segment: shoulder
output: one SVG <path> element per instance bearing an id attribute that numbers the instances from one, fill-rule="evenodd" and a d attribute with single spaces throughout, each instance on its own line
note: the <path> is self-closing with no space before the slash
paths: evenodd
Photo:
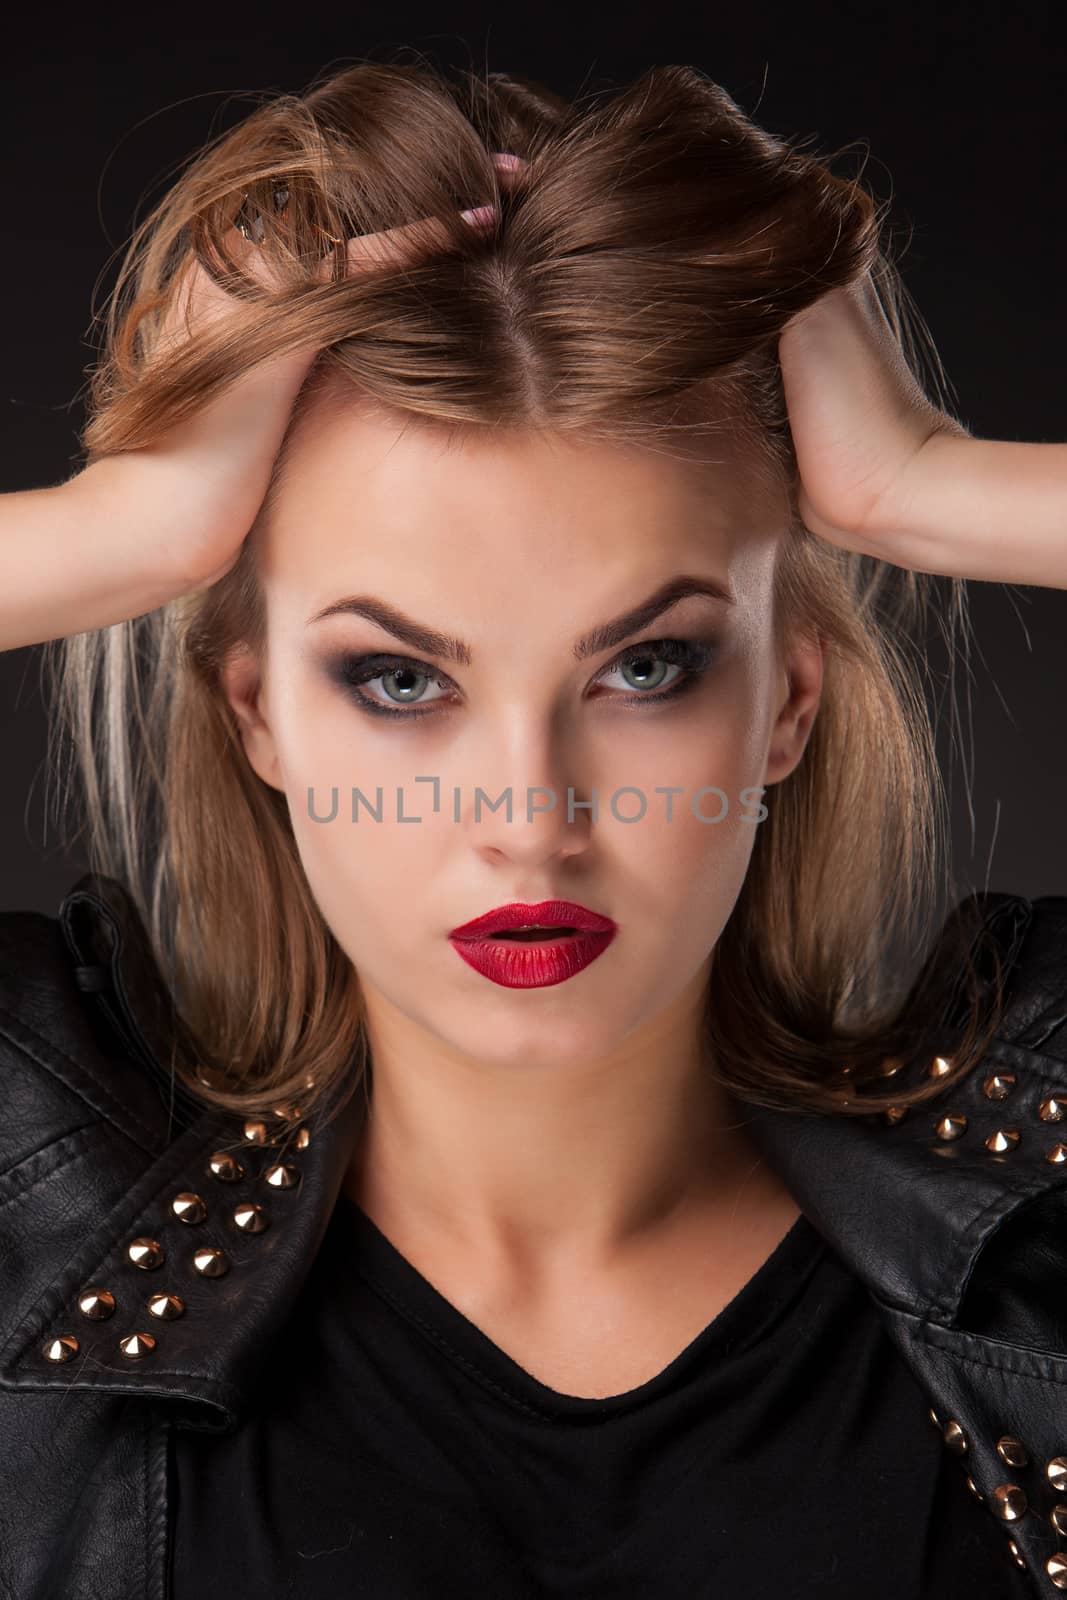
<path id="1" fill-rule="evenodd" d="M 974 890 L 957 901 L 943 922 L 923 965 L 922 978 L 932 971 L 958 972 L 960 963 L 969 957 L 984 985 L 997 989 L 1006 1003 L 1005 1023 L 1013 1030 L 1026 1026 L 1038 1010 L 1062 1008 L 1067 1000 L 1067 895 L 1045 895 L 1033 897 L 997 890 Z"/>
<path id="2" fill-rule="evenodd" d="M 0 1181 L 22 1163 L 91 1124 L 131 1139 L 146 1151 L 159 1149 L 165 1110 L 158 1090 L 99 1003 L 106 989 L 108 963 L 85 958 L 74 912 L 100 882 L 95 874 L 79 879 L 54 915 L 24 909 L 0 911 L 0 1082 L 5 1110 L 0 1120 Z"/>
<path id="3" fill-rule="evenodd" d="M 1067 895 L 1048 894 L 1030 898 L 1019 895 L 987 892 L 969 897 L 978 903 L 984 925 L 997 949 L 1004 980 L 1002 1021 L 997 1033 L 1011 1044 L 1067 1062 Z"/>
<path id="4" fill-rule="evenodd" d="M 0 912 L 0 1075 L 5 1113 L 0 1120 L 0 1173 L 7 1171 L 21 1158 L 87 1123 L 93 1109 L 85 1094 L 85 1063 L 91 1054 L 87 1015 L 58 917 L 26 910 Z"/>
<path id="5" fill-rule="evenodd" d="M 1020 944 L 1018 968 L 1029 984 L 1046 989 L 1061 996 L 1067 991 L 1067 895 L 1045 895 L 1022 902 L 1030 910 L 1024 937 Z"/>

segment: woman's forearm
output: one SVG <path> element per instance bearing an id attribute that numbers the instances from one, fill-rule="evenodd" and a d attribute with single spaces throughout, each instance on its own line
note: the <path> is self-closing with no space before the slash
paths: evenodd
<path id="1" fill-rule="evenodd" d="M 917 571 L 981 580 L 1067 588 L 1067 444 L 1016 442 L 975 438 L 925 394 L 884 314 L 870 273 L 848 286 L 830 291 L 787 324 L 779 339 L 781 370 L 800 476 L 799 507 L 808 529 L 830 542 Z"/>
<path id="2" fill-rule="evenodd" d="M 190 587 L 190 580 L 180 572 L 175 539 L 166 536 L 161 503 L 176 517 L 174 496 L 146 495 L 154 465 L 131 458 L 106 459 L 87 468 L 66 483 L 0 495 L 0 650 L 7 650 L 109 625 L 154 609 Z"/>
<path id="3" fill-rule="evenodd" d="M 1067 588 L 1067 444 L 1001 441 L 943 434 L 930 439 L 912 465 L 899 494 L 897 520 L 906 526 L 884 531 L 906 536 L 917 568 L 990 581 Z"/>

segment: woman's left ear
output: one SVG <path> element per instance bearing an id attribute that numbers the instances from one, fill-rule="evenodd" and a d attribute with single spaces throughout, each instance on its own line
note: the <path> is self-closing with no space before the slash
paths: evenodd
<path id="1" fill-rule="evenodd" d="M 245 753 L 251 767 L 264 782 L 284 792 L 277 752 L 266 704 L 266 690 L 259 658 L 246 644 L 232 647 L 226 656 L 220 671 L 220 683 L 225 697 L 236 717 Z"/>
<path id="2" fill-rule="evenodd" d="M 767 753 L 764 783 L 770 784 L 783 780 L 796 768 L 804 752 L 819 705 L 829 640 L 820 635 L 807 635 L 794 641 L 789 650 L 781 674 L 785 695 L 779 707 Z"/>

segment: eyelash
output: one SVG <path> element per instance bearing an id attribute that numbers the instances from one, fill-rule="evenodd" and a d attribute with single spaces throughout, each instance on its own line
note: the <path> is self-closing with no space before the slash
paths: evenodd
<path id="1" fill-rule="evenodd" d="M 621 696 L 629 707 L 657 704 L 676 699 L 695 688 L 714 660 L 717 646 L 698 641 L 668 638 L 648 641 L 630 649 L 603 670 L 603 677 L 633 662 L 650 658 L 684 668 L 683 675 L 664 691 L 645 694 L 638 693 Z M 409 668 L 444 688 L 450 680 L 438 677 L 427 664 L 406 657 L 377 653 L 363 656 L 342 656 L 331 667 L 329 672 L 362 710 L 373 716 L 382 716 L 396 720 L 408 720 L 435 713 L 432 707 L 388 708 L 359 692 L 358 685 L 372 682 L 399 668 Z"/>

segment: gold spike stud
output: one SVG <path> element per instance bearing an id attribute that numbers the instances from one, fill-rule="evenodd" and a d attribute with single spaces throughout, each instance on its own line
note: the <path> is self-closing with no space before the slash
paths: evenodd
<path id="1" fill-rule="evenodd" d="M 131 1359 L 138 1359 L 152 1352 L 156 1346 L 156 1338 L 149 1333 L 135 1332 L 120 1338 L 119 1347 L 122 1354 Z"/>
<path id="2" fill-rule="evenodd" d="M 230 1152 L 217 1152 L 209 1159 L 209 1172 L 217 1179 L 224 1182 L 232 1182 L 239 1181 L 245 1174 L 245 1168 L 238 1158 Z"/>
<path id="3" fill-rule="evenodd" d="M 264 1181 L 273 1188 L 284 1190 L 295 1189 L 301 1182 L 301 1170 L 293 1164 L 281 1162 L 267 1167 L 263 1173 Z"/>
<path id="4" fill-rule="evenodd" d="M 307 1148 L 310 1142 L 311 1137 L 309 1129 L 303 1125 L 297 1132 L 294 1143 L 297 1150 L 302 1150 Z"/>
<path id="5" fill-rule="evenodd" d="M 880 1067 L 880 1076 L 888 1078 L 896 1075 L 904 1068 L 905 1062 L 900 1057 L 887 1057 Z"/>
<path id="6" fill-rule="evenodd" d="M 172 1292 L 168 1293 L 161 1292 L 148 1298 L 145 1303 L 150 1314 L 160 1320 L 172 1320 L 183 1314 L 185 1309 L 184 1303 L 180 1296 Z"/>
<path id="7" fill-rule="evenodd" d="M 1061 1591 L 1067 1590 L 1067 1552 L 1056 1552 L 1046 1560 L 1046 1571 L 1055 1588 Z"/>
<path id="8" fill-rule="evenodd" d="M 1022 1570 L 1027 1570 L 1026 1563 L 1016 1542 L 1013 1539 L 1008 1541 L 1009 1549 L 1016 1566 Z"/>
<path id="9" fill-rule="evenodd" d="M 41 1352 L 45 1358 L 52 1362 L 57 1363 L 65 1362 L 77 1353 L 79 1349 L 79 1340 L 72 1334 L 65 1334 L 49 1340 L 41 1347 Z"/>
<path id="10" fill-rule="evenodd" d="M 1060 1095 L 1051 1095 L 1043 1098 L 1039 1105 L 1039 1117 L 1046 1122 L 1060 1122 L 1067 1116 L 1067 1099 Z"/>
<path id="11" fill-rule="evenodd" d="M 127 1248 L 127 1258 L 134 1265 L 144 1270 L 153 1270 L 162 1265 L 165 1259 L 165 1253 L 161 1244 L 156 1240 L 149 1237 L 141 1236 L 131 1241 Z"/>
<path id="12" fill-rule="evenodd" d="M 201 1196 L 191 1191 L 183 1191 L 174 1197 L 171 1203 L 171 1211 L 176 1218 L 186 1224 L 196 1224 L 204 1221 L 208 1215 L 206 1204 Z"/>
<path id="13" fill-rule="evenodd" d="M 1029 1456 L 1023 1444 L 1014 1436 L 1006 1435 L 998 1439 L 996 1446 L 997 1454 L 1004 1463 L 1013 1467 L 1022 1467 L 1029 1464 Z"/>
<path id="14" fill-rule="evenodd" d="M 984 1501 L 985 1497 L 978 1488 L 972 1476 L 968 1473 L 965 1480 L 968 1489 L 977 1500 Z"/>
<path id="15" fill-rule="evenodd" d="M 906 1115 L 908 1110 L 907 1106 L 891 1105 L 885 1109 L 885 1119 L 890 1125 L 894 1125 L 902 1121 Z"/>
<path id="16" fill-rule="evenodd" d="M 933 1078 L 944 1077 L 952 1071 L 953 1063 L 951 1058 L 941 1055 L 936 1055 L 928 1066 L 926 1076 Z"/>
<path id="17" fill-rule="evenodd" d="M 243 1126 L 243 1137 L 246 1143 L 261 1146 L 273 1142 L 266 1122 L 260 1119 L 247 1119 Z"/>
<path id="18" fill-rule="evenodd" d="M 982 1086 L 985 1097 L 993 1101 L 1002 1101 L 1007 1098 L 1015 1086 L 1017 1081 L 1016 1075 L 1011 1073 L 995 1073 L 985 1078 Z"/>
<path id="19" fill-rule="evenodd" d="M 950 1419 L 944 1424 L 943 1435 L 943 1441 L 945 1445 L 959 1455 L 965 1455 L 969 1449 L 969 1440 L 967 1434 L 958 1421 Z"/>
<path id="20" fill-rule="evenodd" d="M 940 1430 L 942 1426 L 941 1421 L 935 1410 L 932 1406 L 928 1408 L 927 1415 L 934 1427 Z"/>
<path id="21" fill-rule="evenodd" d="M 221 1249 L 210 1247 L 204 1247 L 195 1252 L 193 1258 L 193 1266 L 197 1273 L 204 1277 L 217 1278 L 227 1274 L 230 1264 L 225 1252 Z"/>
<path id="22" fill-rule="evenodd" d="M 1045 1160 L 1052 1164 L 1062 1164 L 1067 1158 L 1067 1147 L 1064 1143 L 1060 1142 L 1051 1147 L 1045 1154 Z"/>
<path id="23" fill-rule="evenodd" d="M 1028 1504 L 1026 1494 L 1020 1486 L 1013 1484 L 1002 1484 L 995 1487 L 992 1492 L 992 1510 L 1004 1522 L 1013 1522 L 1018 1520 L 1025 1514 Z"/>
<path id="24" fill-rule="evenodd" d="M 1067 1457 L 1060 1455 L 1049 1459 L 1046 1465 L 1046 1476 L 1053 1491 L 1060 1494 L 1067 1492 Z"/>
<path id="25" fill-rule="evenodd" d="M 234 1210 L 234 1222 L 241 1231 L 248 1234 L 258 1234 L 263 1232 L 268 1228 L 270 1221 L 268 1214 L 261 1205 L 253 1203 L 243 1203 Z"/>
<path id="26" fill-rule="evenodd" d="M 272 1107 L 272 1114 L 276 1117 L 290 1121 L 298 1121 L 302 1115 L 301 1107 L 295 1102 L 286 1102 Z"/>
<path id="27" fill-rule="evenodd" d="M 1060 1535 L 1067 1534 L 1067 1506 L 1058 1505 L 1053 1507 L 1049 1515 L 1049 1522 L 1056 1533 Z"/>
<path id="28" fill-rule="evenodd" d="M 111 1316 L 116 1308 L 116 1299 L 111 1291 L 93 1286 L 83 1291 L 77 1301 L 79 1311 L 90 1320 L 103 1320 Z"/>
<path id="29" fill-rule="evenodd" d="M 995 1154 L 999 1154 L 1013 1150 L 1018 1146 L 1021 1137 L 1019 1131 L 1014 1129 L 998 1129 L 984 1141 L 986 1149 Z"/>
<path id="30" fill-rule="evenodd" d="M 935 1132 L 938 1139 L 948 1142 L 960 1138 L 968 1126 L 966 1116 L 961 1114 L 944 1116 L 935 1126 Z"/>

